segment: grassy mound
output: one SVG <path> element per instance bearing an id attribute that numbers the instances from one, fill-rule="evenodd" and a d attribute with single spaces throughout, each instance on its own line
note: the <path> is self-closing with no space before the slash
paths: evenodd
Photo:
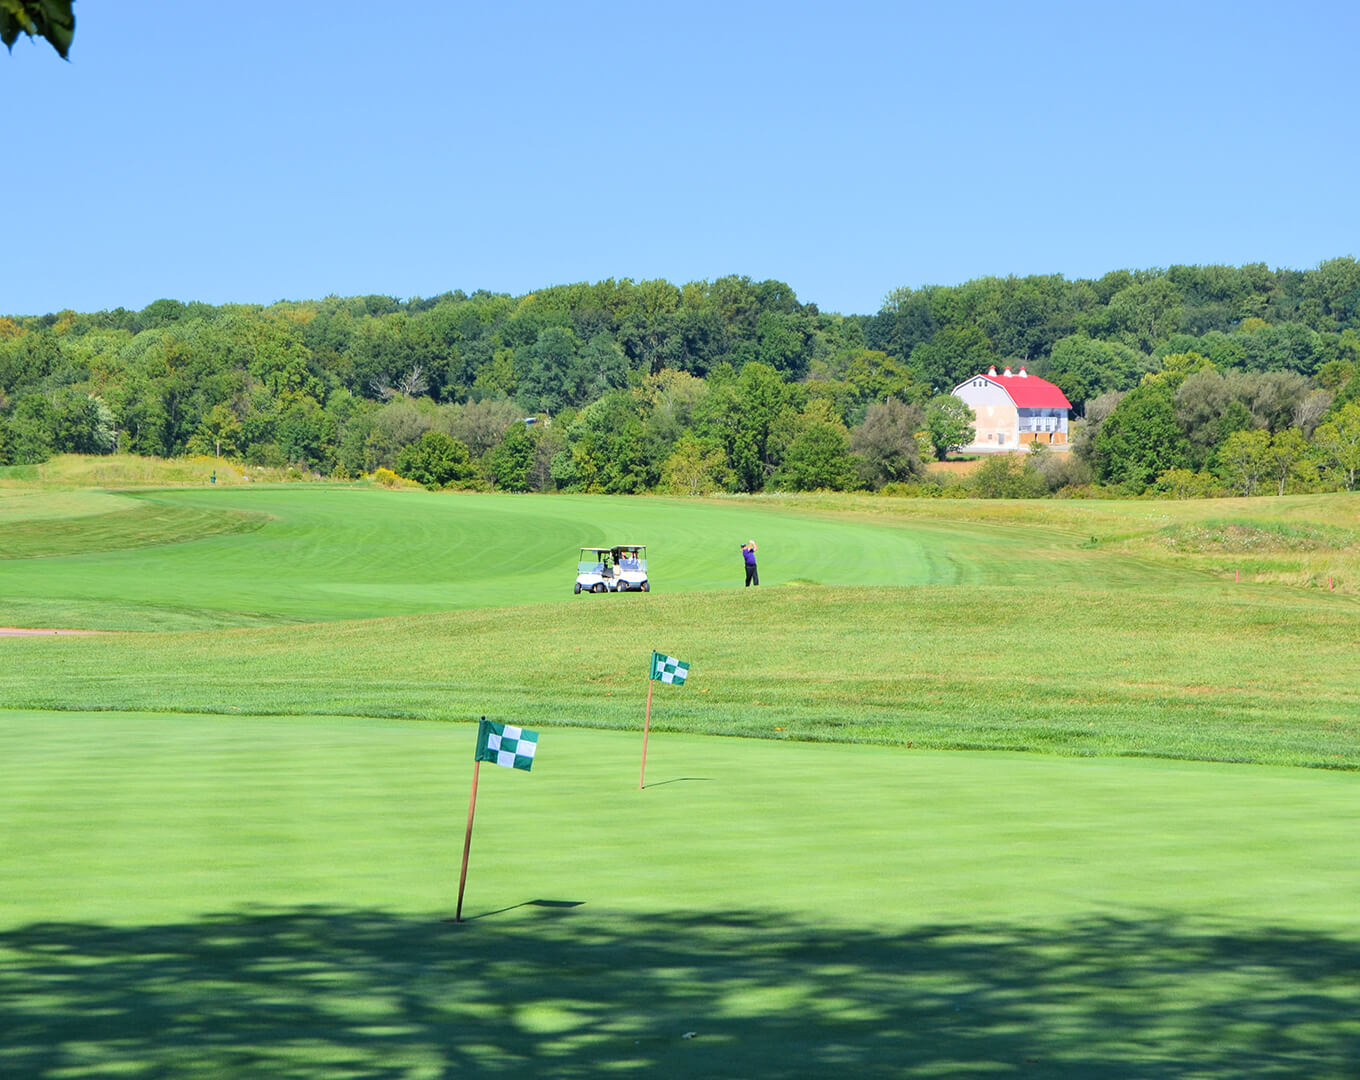
<path id="1" fill-rule="evenodd" d="M 30 489 L 49 490 L 98 488 L 115 489 L 134 487 L 224 487 L 254 483 L 292 482 L 317 478 L 292 467 L 257 466 L 202 455 L 168 459 L 127 454 L 95 455 L 56 455 L 42 464 L 0 467 L 0 491 Z"/>
<path id="2" fill-rule="evenodd" d="M 280 470 L 258 470 L 208 457 L 165 459 L 126 454 L 100 455 L 68 455 L 56 456 L 41 464 L 0 467 L 0 488 L 114 488 L 155 486 L 208 485 L 215 473 L 217 484 L 226 485 L 248 482 L 253 479 L 281 479 Z"/>

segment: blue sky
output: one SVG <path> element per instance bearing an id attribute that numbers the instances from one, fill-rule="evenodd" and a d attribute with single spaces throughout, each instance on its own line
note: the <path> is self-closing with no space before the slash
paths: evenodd
<path id="1" fill-rule="evenodd" d="M 79 0 L 71 63 L 24 39 L 0 59 L 0 97 L 9 107 L 1 176 L 0 313 L 139 308 L 160 296 L 224 304 L 379 292 L 403 297 L 482 288 L 519 294 L 545 285 L 610 277 L 704 280 L 732 273 L 782 280 L 825 311 L 874 312 L 890 289 L 1005 274 L 1061 273 L 1071 278 L 1176 263 L 1250 263 L 1306 268 L 1335 255 L 1360 255 L 1360 153 L 1355 66 L 1360 7 L 1352 2 L 1131 4 L 982 3 L 500 4 L 296 0 L 266 7 L 203 0 Z"/>

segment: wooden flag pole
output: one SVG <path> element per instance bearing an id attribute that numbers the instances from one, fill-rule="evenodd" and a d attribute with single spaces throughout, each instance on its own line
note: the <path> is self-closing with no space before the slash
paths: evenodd
<path id="1" fill-rule="evenodd" d="M 479 771 L 481 762 L 479 758 L 474 764 L 474 771 L 471 790 L 462 862 L 458 892 L 455 922 L 461 922 L 461 911 L 463 900 L 475 808 Z"/>
<path id="2" fill-rule="evenodd" d="M 645 785 L 645 771 L 647 744 L 654 679 L 650 677 L 651 673 L 649 671 L 648 686 L 648 692 L 644 725 L 644 734 L 642 748 L 642 754 L 639 789 L 643 789 Z"/>

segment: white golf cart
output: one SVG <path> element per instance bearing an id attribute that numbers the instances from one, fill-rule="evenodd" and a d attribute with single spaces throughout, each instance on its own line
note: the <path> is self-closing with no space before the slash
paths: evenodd
<path id="1" fill-rule="evenodd" d="M 578 594 L 584 591 L 598 593 L 610 591 L 649 591 L 645 545 L 619 545 L 609 548 L 581 547 L 574 593 Z"/>

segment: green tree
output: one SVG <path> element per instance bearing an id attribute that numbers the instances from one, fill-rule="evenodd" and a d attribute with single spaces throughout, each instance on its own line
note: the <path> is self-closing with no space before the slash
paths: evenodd
<path id="1" fill-rule="evenodd" d="M 646 424 L 649 434 L 663 444 L 672 445 L 692 427 L 695 408 L 707 393 L 707 386 L 703 379 L 697 378 L 685 371 L 673 369 L 666 369 L 653 375 L 645 376 L 636 392 L 639 399 L 645 405 Z"/>
<path id="2" fill-rule="evenodd" d="M 978 374 L 1001 361 L 984 333 L 975 326 L 948 326 L 941 330 L 928 342 L 918 345 L 912 350 L 908 365 L 915 379 L 938 392 L 947 392 L 969 376 Z"/>
<path id="3" fill-rule="evenodd" d="M 1101 341 L 1082 334 L 1065 337 L 1056 343 L 1048 360 L 1031 369 L 1034 373 L 1050 380 L 1061 388 L 1075 408 L 1081 409 L 1086 401 L 1108 391 L 1123 391 L 1132 388 L 1149 369 L 1148 359 L 1132 348 L 1119 342 Z"/>
<path id="4" fill-rule="evenodd" d="M 467 445 L 471 454 L 480 457 L 499 444 L 512 429 L 524 429 L 524 411 L 510 401 L 502 399 L 486 399 L 443 407 L 440 411 L 440 418 L 446 425 L 445 432 Z"/>
<path id="5" fill-rule="evenodd" d="M 53 449 L 57 452 L 84 454 L 107 454 L 114 449 L 116 438 L 113 414 L 105 402 L 93 395 L 71 388 L 64 388 L 51 393 L 50 429 Z"/>
<path id="6" fill-rule="evenodd" d="M 75 17 L 72 9 L 74 0 L 0 0 L 0 40 L 10 50 L 21 32 L 31 37 L 41 36 L 47 40 L 63 59 L 67 59 L 75 30 Z"/>
<path id="7" fill-rule="evenodd" d="M 484 458 L 484 469 L 492 483 L 499 489 L 508 492 L 524 492 L 529 490 L 529 477 L 535 455 L 535 442 L 523 423 L 516 423 L 507 430 L 501 442 L 487 452 Z"/>
<path id="8" fill-rule="evenodd" d="M 1189 446 L 1176 419 L 1172 384 L 1162 378 L 1141 385 L 1124 396 L 1111 414 L 1104 419 L 1095 438 L 1092 455 L 1098 478 L 1102 483 L 1124 485 L 1139 494 L 1165 470 L 1189 467 Z"/>
<path id="9" fill-rule="evenodd" d="M 1109 391 L 1087 401 L 1081 418 L 1070 425 L 1069 434 L 1073 453 L 1094 466 L 1095 456 L 1095 441 L 1104 422 L 1115 410 L 1126 394 L 1120 391 Z"/>
<path id="10" fill-rule="evenodd" d="M 521 346 L 515 353 L 516 376 L 519 403 L 531 411 L 555 414 L 568 404 L 579 404 L 584 400 L 588 371 L 578 362 L 580 345 L 573 330 L 562 326 L 549 326 L 542 330 L 531 345 Z"/>
<path id="11" fill-rule="evenodd" d="M 371 472 L 379 466 L 394 468 L 401 449 L 420 439 L 425 432 L 438 429 L 440 419 L 437 407 L 427 400 L 414 400 L 403 397 L 395 397 L 382 406 L 374 406 L 365 418 L 366 431 L 364 438 L 362 471 Z"/>
<path id="12" fill-rule="evenodd" d="M 662 465 L 660 487 L 670 494 L 696 496 L 703 495 L 724 489 L 729 482 L 730 472 L 726 464 L 726 456 L 720 446 L 702 441 L 692 433 L 685 433 L 677 441 L 671 454 Z"/>
<path id="13" fill-rule="evenodd" d="M 427 430 L 418 441 L 403 448 L 397 457 L 397 470 L 399 474 L 432 490 L 468 484 L 476 477 L 476 471 L 466 446 L 440 431 Z"/>
<path id="14" fill-rule="evenodd" d="M 1269 433 L 1260 429 L 1237 431 L 1228 436 L 1218 451 L 1218 474 L 1225 484 L 1243 496 L 1248 497 L 1254 494 L 1257 486 L 1270 472 L 1271 460 L 1271 439 Z"/>
<path id="15" fill-rule="evenodd" d="M 307 394 L 285 394 L 279 402 L 274 428 L 275 437 L 280 451 L 287 462 L 324 470 L 329 469 L 335 461 L 335 428 L 333 422 L 316 400 Z"/>
<path id="16" fill-rule="evenodd" d="M 1115 337 L 1127 344 L 1144 352 L 1151 352 L 1158 342 L 1169 336 L 1179 327 L 1181 315 L 1180 295 L 1175 285 L 1164 276 L 1153 276 L 1134 282 L 1114 294 L 1109 302 L 1105 317 Z"/>
<path id="17" fill-rule="evenodd" d="M 850 448 L 859 461 L 862 476 L 871 487 L 880 488 L 887 483 L 908 481 L 923 475 L 925 470 L 920 460 L 917 433 L 924 428 L 924 414 L 918 406 L 909 405 L 890 397 L 886 402 L 869 406 L 863 423 L 850 432 Z"/>
<path id="18" fill-rule="evenodd" d="M 758 362 L 750 362 L 737 374 L 728 365 L 720 365 L 708 378 L 708 392 L 694 410 L 696 434 L 701 438 L 722 446 L 732 473 L 732 484 L 735 490 L 749 492 L 761 491 L 778 464 L 776 448 L 771 439 L 775 424 L 784 413 L 797 413 L 804 403 L 807 393 L 801 385 L 786 383 L 773 368 Z"/>
<path id="19" fill-rule="evenodd" d="M 224 452 L 228 457 L 236 454 L 238 447 L 237 441 L 242 433 L 242 425 L 233 411 L 226 404 L 219 404 L 212 407 L 189 440 L 186 448 L 190 453 L 215 456 L 221 456 Z"/>
<path id="20" fill-rule="evenodd" d="M 111 389 L 109 400 L 120 430 L 120 449 L 129 453 L 145 455 L 168 454 L 165 437 L 168 420 L 160 387 L 157 381 L 140 370 L 124 371 L 123 378 Z"/>
<path id="21" fill-rule="evenodd" d="M 809 366 L 812 336 L 807 320 L 803 315 L 765 311 L 759 317 L 757 323 L 757 359 L 784 373 L 787 378 L 800 379 L 805 375 Z"/>
<path id="22" fill-rule="evenodd" d="M 321 383 L 309 369 L 309 355 L 300 334 L 276 321 L 248 325 L 243 336 L 249 339 L 251 355 L 245 366 L 249 374 L 262 383 L 276 396 L 286 392 L 302 393 L 315 396 L 322 393 Z"/>
<path id="23" fill-rule="evenodd" d="M 15 396 L 44 387 L 64 365 L 59 338 L 47 329 L 36 332 L 24 332 L 0 338 L 0 390 Z"/>
<path id="24" fill-rule="evenodd" d="M 1310 457 L 1311 448 L 1303 434 L 1298 428 L 1290 427 L 1278 432 L 1272 437 L 1268 462 L 1268 475 L 1277 482 L 1277 495 L 1284 495 L 1289 478 L 1297 476 Z"/>
<path id="25" fill-rule="evenodd" d="M 793 434 L 781 456 L 782 460 L 772 479 L 773 485 L 778 490 L 803 491 L 826 490 L 847 490 L 858 486 L 857 470 L 849 448 L 849 433 L 843 424 L 831 414 L 826 402 L 813 402 L 803 414 L 791 420 L 790 425 Z"/>
<path id="26" fill-rule="evenodd" d="M 495 350 L 489 362 L 478 368 L 473 384 L 474 396 L 513 396 L 516 392 L 518 383 L 513 350 L 505 347 Z"/>
<path id="27" fill-rule="evenodd" d="M 1255 326 L 1236 336 L 1243 347 L 1245 367 L 1257 371 L 1291 371 L 1310 376 L 1316 372 L 1325 359 L 1322 336 L 1308 327 L 1295 323 L 1288 323 L 1280 326 L 1268 325 Z"/>
<path id="28" fill-rule="evenodd" d="M 584 409 L 570 426 L 568 435 L 571 469 L 554 467 L 554 478 L 575 490 L 616 494 L 629 494 L 643 492 L 654 486 L 659 476 L 659 446 L 647 435 L 640 401 L 628 391 L 614 390 Z"/>
<path id="29" fill-rule="evenodd" d="M 1306 391 L 1306 380 L 1292 373 L 1280 372 L 1260 373 L 1236 371 L 1221 373 L 1210 367 L 1189 374 L 1175 391 L 1176 417 L 1188 441 L 1192 466 L 1203 466 L 1213 461 L 1218 447 L 1233 433 L 1258 428 L 1278 430 L 1285 426 Z"/>
<path id="30" fill-rule="evenodd" d="M 937 460 L 945 460 L 950 452 L 955 451 L 972 442 L 975 437 L 975 412 L 961 399 L 948 393 L 938 395 L 929 402 L 924 411 L 925 428 L 929 435 Z"/>
<path id="31" fill-rule="evenodd" d="M 24 396 L 16 401 L 9 419 L 9 458 L 13 464 L 36 464 L 48 460 L 54 451 L 54 431 L 56 424 L 55 410 L 46 395 L 38 393 Z"/>
<path id="32" fill-rule="evenodd" d="M 1360 403 L 1351 402 L 1341 407 L 1330 420 L 1318 426 L 1314 435 L 1314 443 L 1325 457 L 1346 490 L 1354 490 L 1360 469 Z"/>

